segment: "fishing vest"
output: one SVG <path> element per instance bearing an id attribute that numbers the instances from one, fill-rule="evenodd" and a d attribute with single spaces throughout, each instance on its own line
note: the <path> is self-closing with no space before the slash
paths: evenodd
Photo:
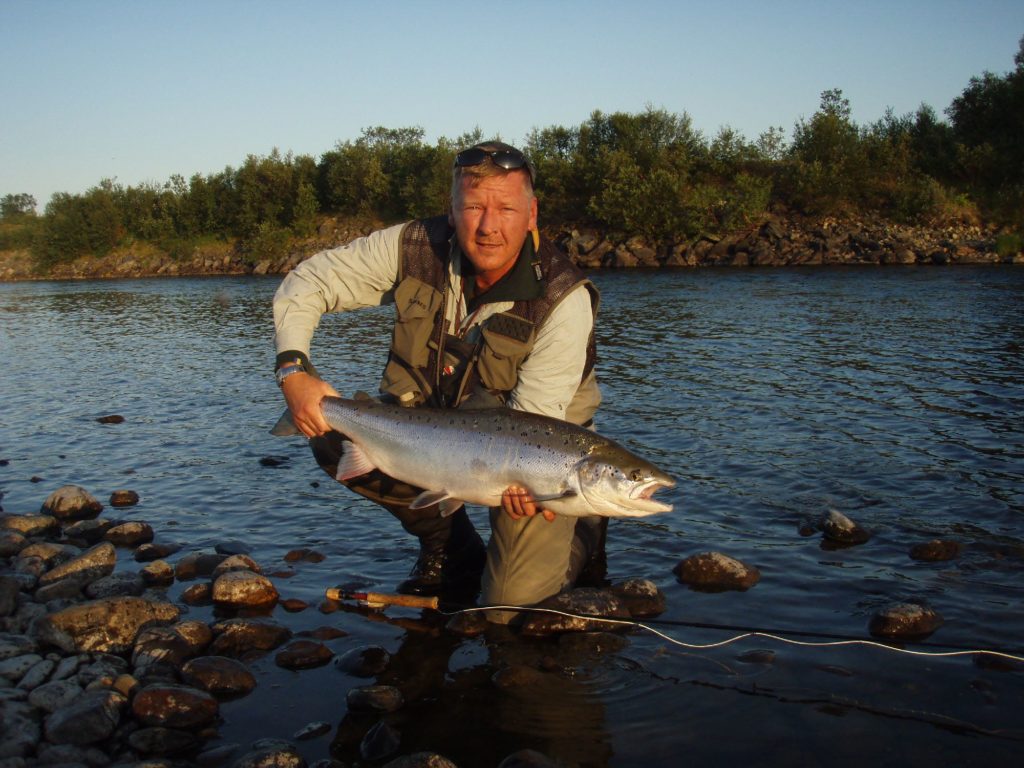
<path id="1" fill-rule="evenodd" d="M 473 345 L 448 334 L 446 311 L 453 230 L 444 216 L 407 223 L 400 236 L 399 279 L 394 292 L 396 318 L 388 360 L 381 382 L 381 391 L 404 405 L 446 407 L 503 404 L 518 380 L 518 370 L 534 346 L 537 330 L 555 306 L 575 287 L 583 283 L 591 294 L 591 307 L 596 316 L 599 297 L 596 288 L 571 261 L 548 241 L 542 239 L 533 266 L 545 289 L 541 298 L 515 301 L 511 309 L 491 315 L 480 324 L 480 340 Z M 586 366 L 577 390 L 564 418 L 578 424 L 589 423 L 601 399 L 593 371 L 596 353 L 593 330 L 588 341 Z"/>

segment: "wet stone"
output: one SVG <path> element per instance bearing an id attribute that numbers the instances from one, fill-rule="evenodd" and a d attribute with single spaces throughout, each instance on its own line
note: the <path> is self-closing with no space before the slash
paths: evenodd
<path id="1" fill-rule="evenodd" d="M 272 746 L 257 747 L 240 757 L 237 761 L 233 763 L 232 768 L 305 768 L 306 762 L 294 746 L 286 744 Z"/>
<path id="2" fill-rule="evenodd" d="M 139 596 L 144 592 L 145 584 L 141 575 L 137 573 L 121 572 L 100 578 L 86 586 L 85 591 L 86 596 L 95 599 L 119 596 Z"/>
<path id="3" fill-rule="evenodd" d="M 491 680 L 492 684 L 500 690 L 509 691 L 520 689 L 533 689 L 542 684 L 549 677 L 545 673 L 526 665 L 511 665 L 499 670 L 492 675 Z"/>
<path id="4" fill-rule="evenodd" d="M 858 524 L 837 510 L 829 510 L 821 521 L 820 526 L 825 539 L 836 544 L 850 546 L 865 543 L 870 539 L 870 534 Z"/>
<path id="5" fill-rule="evenodd" d="M 214 553 L 190 553 L 177 562 L 175 572 L 176 578 L 180 581 L 190 580 L 199 577 L 210 577 L 214 570 L 227 556 Z"/>
<path id="6" fill-rule="evenodd" d="M 111 506 L 116 507 L 126 507 L 136 505 L 140 500 L 139 494 L 132 490 L 120 489 L 112 492 L 110 499 Z"/>
<path id="7" fill-rule="evenodd" d="M 759 570 L 740 561 L 718 552 L 706 552 L 688 557 L 676 565 L 673 571 L 679 581 L 697 590 L 713 592 L 731 590 L 744 591 L 757 584 L 760 579 Z"/>
<path id="8" fill-rule="evenodd" d="M 20 531 L 6 529 L 0 531 L 0 557 L 10 557 L 17 554 L 26 546 L 28 542 L 25 536 Z"/>
<path id="9" fill-rule="evenodd" d="M 267 619 L 240 618 L 217 622 L 212 628 L 215 636 L 210 648 L 211 655 L 220 655 L 239 657 L 252 650 L 266 651 L 275 649 L 287 641 L 291 636 L 291 631 L 285 627 Z"/>
<path id="10" fill-rule="evenodd" d="M 94 519 L 78 521 L 64 528 L 65 535 L 72 540 L 83 541 L 90 546 L 101 541 L 106 533 L 115 523 L 111 520 L 104 518 L 94 518 Z"/>
<path id="11" fill-rule="evenodd" d="M 76 485 L 66 485 L 52 492 L 42 504 L 41 513 L 65 521 L 95 518 L 102 511 L 103 507 L 101 503 L 85 489 Z"/>
<path id="12" fill-rule="evenodd" d="M 172 626 L 161 626 L 143 629 L 139 634 L 135 642 L 132 655 L 132 663 L 137 669 L 159 663 L 167 664 L 177 667 L 190 657 L 195 655 L 200 650 L 196 648 Z"/>
<path id="13" fill-rule="evenodd" d="M 213 584 L 212 597 L 214 603 L 220 606 L 234 608 L 264 608 L 274 606 L 279 598 L 277 590 L 269 579 L 259 574 L 248 571 L 230 571 L 219 576 Z"/>
<path id="14" fill-rule="evenodd" d="M 558 645 L 560 649 L 574 655 L 598 655 L 618 652 L 628 647 L 629 643 L 628 639 L 621 635 L 610 632 L 590 632 L 576 633 L 564 635 L 559 638 Z"/>
<path id="15" fill-rule="evenodd" d="M 419 752 L 413 754 L 399 757 L 392 760 L 385 764 L 384 768 L 457 768 L 456 764 L 438 753 L 430 752 Z"/>
<path id="16" fill-rule="evenodd" d="M 68 705 L 83 693 L 83 689 L 75 682 L 68 680 L 54 680 L 38 686 L 29 693 L 28 700 L 31 705 L 46 712 L 51 713 Z"/>
<path id="17" fill-rule="evenodd" d="M 326 665 L 334 656 L 334 652 L 321 643 L 311 640 L 300 639 L 292 642 L 282 650 L 275 655 L 275 662 L 278 666 L 289 669 L 305 669 L 318 667 Z"/>
<path id="18" fill-rule="evenodd" d="M 174 571 L 171 565 L 163 560 L 156 560 L 145 565 L 139 573 L 144 585 L 161 587 L 168 586 L 174 582 Z"/>
<path id="19" fill-rule="evenodd" d="M 122 415 L 114 414 L 110 414 L 96 418 L 97 423 L 104 424 L 121 424 L 126 420 Z"/>
<path id="20" fill-rule="evenodd" d="M 308 724 L 295 733 L 292 737 L 296 740 L 305 740 L 312 739 L 330 732 L 332 726 L 329 722 L 317 721 Z"/>
<path id="21" fill-rule="evenodd" d="M 336 659 L 335 665 L 339 670 L 355 677 L 366 678 L 375 677 L 385 670 L 390 663 L 391 657 L 387 650 L 379 646 L 363 646 L 349 651 Z"/>
<path id="22" fill-rule="evenodd" d="M 776 656 L 774 651 L 758 649 L 738 654 L 735 658 L 742 663 L 762 665 L 770 665 L 774 663 Z"/>
<path id="23" fill-rule="evenodd" d="M 212 603 L 212 585 L 208 583 L 197 583 L 186 588 L 181 595 L 181 599 L 186 605 L 195 606 Z"/>
<path id="24" fill-rule="evenodd" d="M 138 562 L 150 562 L 167 558 L 179 551 L 181 549 L 181 545 L 177 543 L 145 543 L 136 548 L 134 554 L 134 559 Z"/>
<path id="25" fill-rule="evenodd" d="M 80 555 L 49 570 L 40 579 L 40 585 L 44 586 L 72 576 L 83 585 L 109 575 L 113 572 L 116 566 L 116 552 L 112 544 L 105 542 L 97 545 L 87 550 Z"/>
<path id="26" fill-rule="evenodd" d="M 942 617 L 928 606 L 914 603 L 896 603 L 884 607 L 875 613 L 870 620 L 868 629 L 873 636 L 894 639 L 921 639 L 935 632 L 943 623 Z"/>
<path id="27" fill-rule="evenodd" d="M 45 541 L 41 541 L 28 544 L 18 554 L 19 558 L 35 557 L 40 559 L 49 569 L 83 554 L 79 548 L 68 545 Z"/>
<path id="28" fill-rule="evenodd" d="M 213 722 L 218 715 L 219 707 L 216 699 L 207 692 L 183 685 L 152 685 L 145 688 L 137 693 L 132 703 L 132 711 L 135 717 L 146 725 L 176 728 L 198 728 Z"/>
<path id="29" fill-rule="evenodd" d="M 926 562 L 943 562 L 952 560 L 958 557 L 962 549 L 961 543 L 954 541 L 932 540 L 914 545 L 909 552 L 909 556 L 914 560 Z"/>
<path id="30" fill-rule="evenodd" d="M 0 617 L 9 616 L 17 609 L 17 600 L 20 589 L 20 584 L 16 579 L 6 575 L 0 576 Z"/>
<path id="31" fill-rule="evenodd" d="M 299 636 L 308 637 L 321 641 L 327 641 L 348 636 L 348 633 L 338 628 L 326 626 L 328 627 L 321 627 L 311 630 L 304 630 L 296 634 Z"/>
<path id="32" fill-rule="evenodd" d="M 214 545 L 214 549 L 216 553 L 228 556 L 248 554 L 251 552 L 251 547 L 247 544 L 239 540 L 227 540 Z"/>
<path id="33" fill-rule="evenodd" d="M 252 672 L 243 664 L 237 660 L 221 656 L 203 656 L 192 659 L 183 666 L 181 672 L 183 681 L 189 685 L 202 689 L 215 696 L 224 698 L 245 696 L 256 688 L 257 681 Z"/>
<path id="34" fill-rule="evenodd" d="M 401 741 L 401 735 L 393 726 L 382 720 L 370 728 L 360 743 L 360 754 L 366 761 L 377 761 L 385 759 L 393 755 L 398 751 Z"/>
<path id="35" fill-rule="evenodd" d="M 630 579 L 610 586 L 610 591 L 624 601 L 631 616 L 635 618 L 649 618 L 659 616 L 666 610 L 666 600 L 664 595 L 654 582 L 646 579 Z"/>
<path id="36" fill-rule="evenodd" d="M 86 692 L 66 706 L 54 711 L 45 721 L 45 734 L 48 741 L 57 744 L 67 744 L 84 745 L 100 742 L 109 737 L 120 723 L 121 715 L 127 703 L 125 697 L 115 692 L 107 690 L 96 690 Z"/>
<path id="37" fill-rule="evenodd" d="M 537 607 L 552 610 L 559 613 L 529 612 L 520 630 L 525 636 L 542 636 L 563 632 L 585 632 L 617 629 L 623 626 L 620 622 L 628 622 L 631 618 L 624 602 L 620 598 L 608 591 L 591 588 L 579 588 L 544 599 Z M 597 616 L 614 620 L 604 622 Z"/>
<path id="38" fill-rule="evenodd" d="M 98 651 L 109 653 L 124 653 L 130 650 L 139 631 L 146 626 L 163 623 L 170 623 L 178 619 L 179 609 L 172 604 L 151 601 L 137 597 L 119 597 L 91 601 L 68 607 L 44 616 L 36 626 L 36 633 L 40 640 L 69 652 Z"/>
<path id="39" fill-rule="evenodd" d="M 281 607 L 287 612 L 292 613 L 296 613 L 301 612 L 307 609 L 309 604 L 301 599 L 289 598 L 290 599 L 281 600 L 280 603 Z"/>
<path id="40" fill-rule="evenodd" d="M 324 560 L 325 556 L 317 551 L 306 548 L 292 550 L 285 554 L 284 560 L 290 563 L 302 561 L 313 563 L 318 563 Z"/>
<path id="41" fill-rule="evenodd" d="M 154 538 L 154 531 L 149 524 L 139 521 L 125 521 L 110 528 L 103 537 L 116 546 L 129 547 L 136 547 L 151 542 Z"/>
<path id="42" fill-rule="evenodd" d="M 459 637 L 470 638 L 479 636 L 486 632 L 489 623 L 486 618 L 484 612 L 470 612 L 468 613 L 461 613 L 454 616 L 447 622 L 445 627 L 447 631 Z"/>
<path id="43" fill-rule="evenodd" d="M 498 768 L 558 768 L 559 763 L 539 752 L 529 749 L 524 749 L 507 756 L 499 763 Z"/>
<path id="44" fill-rule="evenodd" d="M 59 521 L 53 515 L 8 515 L 0 518 L 0 528 L 19 533 L 27 537 L 45 536 L 55 534 L 59 529 Z"/>
<path id="45" fill-rule="evenodd" d="M 188 731 L 157 726 L 141 728 L 132 732 L 128 737 L 128 743 L 134 749 L 144 754 L 171 755 L 192 750 L 201 743 L 200 739 L 194 734 Z"/>
<path id="46" fill-rule="evenodd" d="M 347 706 L 350 712 L 375 712 L 382 713 L 398 711 L 404 704 L 404 698 L 400 690 L 392 686 L 382 685 L 371 685 L 350 689 L 346 697 Z"/>

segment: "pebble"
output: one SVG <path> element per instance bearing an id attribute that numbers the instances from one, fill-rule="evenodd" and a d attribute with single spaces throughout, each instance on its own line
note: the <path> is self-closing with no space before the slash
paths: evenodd
<path id="1" fill-rule="evenodd" d="M 705 552 L 688 557 L 678 563 L 673 570 L 679 582 L 684 583 L 697 590 L 715 592 L 732 590 L 745 591 L 758 583 L 761 575 L 759 570 L 738 560 L 718 552 Z"/>

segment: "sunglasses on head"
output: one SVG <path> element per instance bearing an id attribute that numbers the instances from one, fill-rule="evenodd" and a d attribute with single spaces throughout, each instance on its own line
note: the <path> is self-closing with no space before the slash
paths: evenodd
<path id="1" fill-rule="evenodd" d="M 478 147 L 473 147 L 457 153 L 454 165 L 460 167 L 467 167 L 479 165 L 485 162 L 488 158 L 496 165 L 507 170 L 516 170 L 524 168 L 528 171 L 532 184 L 535 180 L 535 174 L 532 165 L 522 153 L 514 148 L 493 150 L 488 150 Z"/>

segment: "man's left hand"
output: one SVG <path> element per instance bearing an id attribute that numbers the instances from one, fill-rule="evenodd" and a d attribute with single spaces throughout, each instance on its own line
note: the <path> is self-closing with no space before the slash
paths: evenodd
<path id="1" fill-rule="evenodd" d="M 519 487 L 510 487 L 502 494 L 502 509 L 514 520 L 519 520 L 525 517 L 533 517 L 539 512 L 549 522 L 553 522 L 556 514 L 550 510 L 542 508 L 535 502 L 527 489 Z"/>

